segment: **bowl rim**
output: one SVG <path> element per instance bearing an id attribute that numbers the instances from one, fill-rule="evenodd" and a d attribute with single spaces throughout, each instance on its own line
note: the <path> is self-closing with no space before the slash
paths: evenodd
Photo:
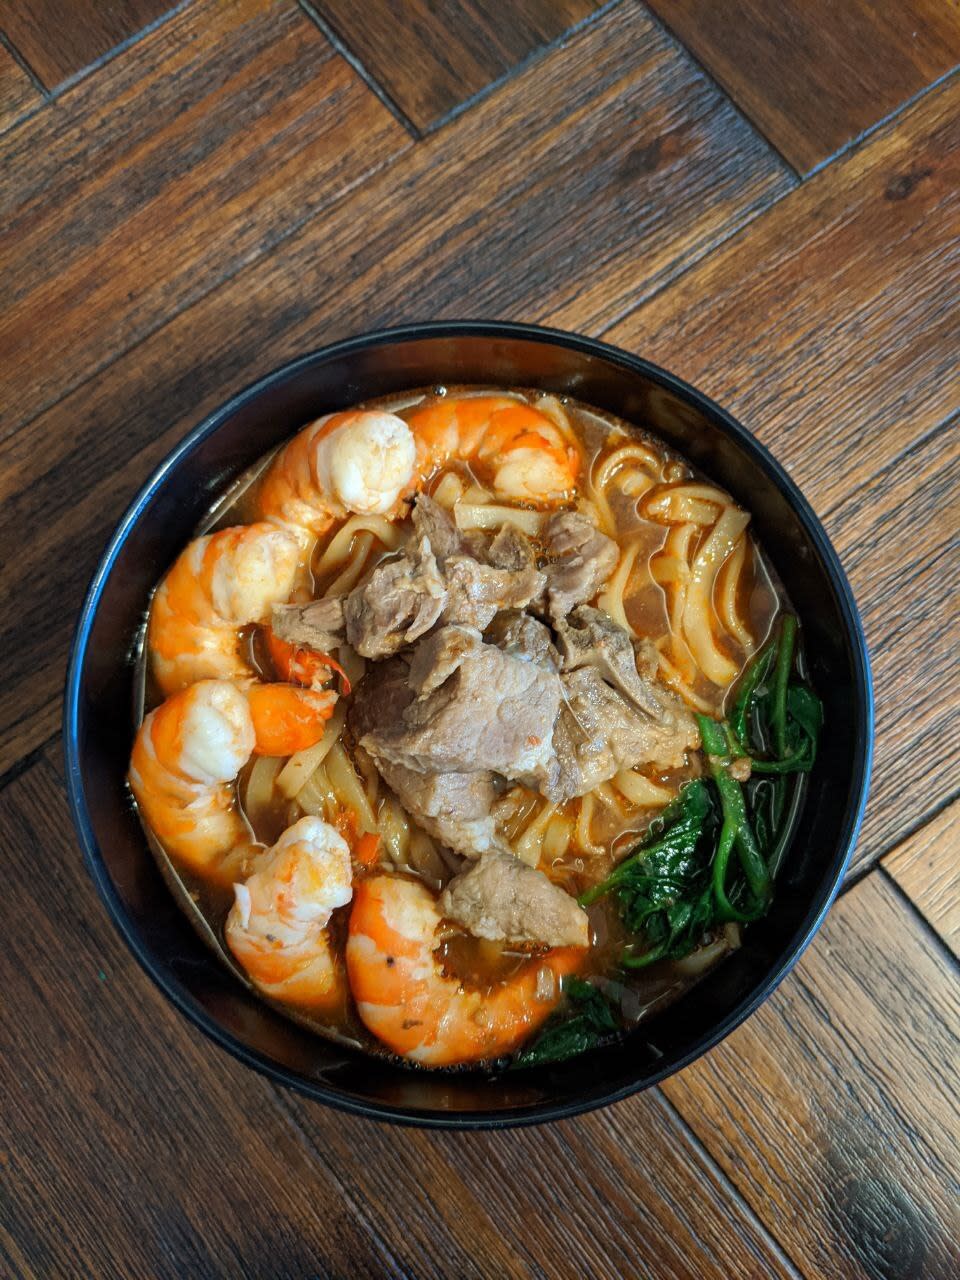
<path id="1" fill-rule="evenodd" d="M 113 923 L 143 971 L 188 1020 L 233 1057 L 273 1081 L 337 1110 L 397 1124 L 440 1129 L 502 1129 L 572 1117 L 623 1099 L 661 1082 L 708 1052 L 749 1017 L 779 986 L 809 945 L 841 887 L 862 823 L 873 759 L 874 713 L 872 674 L 863 626 L 845 571 L 822 524 L 798 486 L 765 445 L 725 409 L 695 387 L 660 366 L 606 342 L 560 329 L 526 323 L 484 320 L 452 320 L 409 324 L 379 329 L 341 339 L 294 358 L 256 379 L 208 414 L 167 454 L 132 500 L 109 539 L 87 589 L 70 646 L 62 723 L 66 789 L 70 811 L 89 873 Z M 87 807 L 80 768 L 79 729 L 81 681 L 90 635 L 103 591 L 121 549 L 149 502 L 182 459 L 237 412 L 297 371 L 333 358 L 348 358 L 370 348 L 408 342 L 464 337 L 519 340 L 564 347 L 642 376 L 694 405 L 757 461 L 796 512 L 836 593 L 853 665 L 855 751 L 847 802 L 833 860 L 781 961 L 686 1053 L 671 1063 L 597 1097 L 528 1104 L 504 1112 L 411 1110 L 399 1105 L 367 1102 L 340 1093 L 322 1080 L 312 1080 L 278 1064 L 225 1031 L 173 976 L 163 972 L 142 940 L 107 870 Z"/>

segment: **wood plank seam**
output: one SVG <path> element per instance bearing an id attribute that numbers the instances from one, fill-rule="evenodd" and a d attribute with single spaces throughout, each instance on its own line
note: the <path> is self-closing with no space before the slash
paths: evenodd
<path id="1" fill-rule="evenodd" d="M 665 280 L 648 294 L 639 295 L 609 321 L 597 330 L 596 337 L 603 340 L 606 334 L 629 318 L 636 310 L 652 302 L 675 285 L 680 283 L 689 272 L 695 269 L 738 237 L 741 233 L 751 229 L 766 213 L 790 198 L 799 187 L 799 183 L 778 195 L 773 195 L 767 204 L 753 212 L 746 211 L 740 224 L 733 225 L 699 254 L 691 256 L 690 261 L 676 274 Z M 790 174 L 791 181 L 797 182 L 791 169 Z M 753 130 L 757 137 L 764 141 L 757 131 Z"/>
<path id="2" fill-rule="evenodd" d="M 175 4 L 155 19 L 99 56 L 86 66 L 68 76 L 51 88 L 45 87 L 28 66 L 18 51 L 10 45 L 10 51 L 38 84 L 44 94 L 46 101 L 38 107 L 26 115 L 24 119 L 34 115 L 49 103 L 55 101 L 82 80 L 86 79 L 115 58 L 137 44 L 174 18 L 191 4 L 194 0 L 178 0 Z"/>
<path id="3" fill-rule="evenodd" d="M 799 182 L 803 180 L 803 175 L 779 150 L 766 134 L 724 87 L 707 65 L 698 58 L 673 29 L 646 1 L 643 5 L 662 32 L 712 86 L 718 94 L 725 98 L 744 124 L 756 135 L 764 141 Z"/>
<path id="4" fill-rule="evenodd" d="M 571 39 L 593 25 L 619 6 L 627 4 L 629 0 L 606 0 L 605 4 L 575 23 L 555 39 L 533 49 L 502 75 L 489 83 L 428 125 L 422 132 L 423 137 L 431 136 L 492 94 L 540 60 L 561 48 Z"/>
<path id="5" fill-rule="evenodd" d="M 49 404 L 13 428 L 3 440 L 11 439 L 67 397 L 100 376 L 116 362 L 134 351 L 177 317 L 189 311 L 213 293 L 227 285 L 238 275 L 272 255 L 289 239 L 296 235 L 319 216 L 325 215 L 379 174 L 409 153 L 411 144 L 399 146 L 397 151 L 374 164 L 359 177 L 343 186 L 329 203 L 322 203 L 313 211 L 291 221 L 278 230 L 274 239 L 268 239 L 250 256 L 236 262 L 234 267 L 210 283 L 209 287 L 198 292 L 187 303 L 176 306 L 170 313 L 157 316 L 154 323 L 127 346 L 117 350 L 101 363 L 95 365 L 74 385 L 69 385 Z M 31 111 L 15 127 L 38 112 Z M 329 58 L 337 57 L 337 52 L 331 48 Z M 192 0 L 184 0 L 183 8 Z M 50 102 L 54 101 L 57 95 L 51 95 Z M 44 109 L 46 102 L 37 111 Z"/>
<path id="6" fill-rule="evenodd" d="M 750 1221 L 754 1228 L 768 1243 L 788 1272 L 798 1280 L 802 1280 L 803 1274 L 781 1240 L 762 1221 L 751 1202 L 733 1182 L 692 1128 L 682 1113 L 658 1085 L 650 1091 L 678 1127 L 682 1129 L 691 1145 L 698 1151 L 700 1157 L 743 1215 Z"/>
<path id="7" fill-rule="evenodd" d="M 916 12 L 891 0 L 846 0 L 846 4 L 831 6 L 830 0 L 786 0 L 782 13 L 766 0 L 733 0 L 711 7 L 718 13 L 705 13 L 695 0 L 645 0 L 695 58 L 708 62 L 716 78 L 795 169 L 807 175 L 839 156 L 952 70 L 960 55 L 959 29 L 944 0 L 914 0 Z"/>
<path id="8" fill-rule="evenodd" d="M 42 108 L 52 97 L 52 92 L 43 83 L 27 59 L 6 35 L 4 31 L 0 30 L 0 43 L 30 80 L 34 88 L 41 94 L 44 101 L 24 113 L 13 127 L 17 127 L 24 120 Z"/>
<path id="9" fill-rule="evenodd" d="M 700 257 L 692 260 L 651 294 L 637 299 L 598 333 L 599 338 L 623 322 L 640 307 L 648 304 L 667 290 L 676 286 L 708 256 L 713 256 L 749 229 L 755 229 L 759 222 L 806 184 L 811 177 L 822 172 L 835 162 L 862 145 L 867 144 L 881 127 L 889 127 L 902 115 L 913 108 L 931 92 L 945 85 L 954 76 L 960 77 L 960 64 L 903 103 L 898 108 L 805 175 L 800 175 L 749 119 L 716 81 L 678 41 L 658 17 L 650 11 L 653 18 L 689 60 L 737 112 L 750 130 L 768 146 L 797 184 L 779 196 L 774 196 L 767 205 L 719 239 Z M 941 422 L 934 430 L 938 430 L 945 424 Z"/>
<path id="10" fill-rule="evenodd" d="M 713 72 L 687 47 L 669 24 L 649 5 L 645 5 L 653 19 L 720 94 L 725 97 L 747 126 L 756 134 L 763 139 L 802 184 L 869 140 L 876 132 L 891 124 L 928 94 L 942 86 L 954 76 L 960 74 L 960 65 L 952 67 L 908 97 L 808 170 L 799 169 L 777 146 L 758 123 L 753 120 L 724 87 Z"/>
<path id="11" fill-rule="evenodd" d="M 316 25 L 336 52 L 348 63 L 362 81 L 412 137 L 416 141 L 421 139 L 422 133 L 385 88 L 367 69 L 363 63 L 341 37 L 339 33 L 315 8 L 308 0 L 297 0 L 298 6 L 309 21 Z"/>
<path id="12" fill-rule="evenodd" d="M 51 735 L 42 743 L 21 757 L 0 775 L 0 793 L 42 758 L 45 752 L 51 748 L 61 736 L 61 732 L 59 728 L 55 733 Z"/>
<path id="13" fill-rule="evenodd" d="M 69 385 L 56 397 L 14 428 L 5 439 L 10 439 L 52 410 L 65 399 L 93 381 L 120 360 L 133 352 L 154 334 L 195 307 L 212 293 L 224 287 L 238 275 L 270 257 L 289 239 L 300 232 L 320 215 L 328 215 L 349 196 L 355 196 L 376 177 L 389 170 L 409 154 L 409 148 L 402 148 L 365 173 L 353 184 L 340 191 L 332 202 L 292 223 L 261 252 L 252 256 L 185 304 L 177 306 L 127 346 L 118 348 L 77 382 Z M 743 222 L 724 234 L 699 254 L 692 256 L 690 263 L 647 293 L 640 293 L 608 323 L 597 329 L 596 336 L 601 337 L 640 307 L 650 302 L 675 283 L 683 279 L 687 272 L 730 241 L 741 231 L 753 225 L 760 217 L 792 194 L 800 186 L 793 173 L 725 94 L 720 94 L 726 106 L 733 105 L 748 130 L 764 144 L 793 185 L 780 195 L 772 192 L 763 207 L 752 213 L 748 209 L 742 213 Z M 625 4 L 627 0 L 610 0 L 607 4 L 542 50 L 536 51 L 520 65 L 524 67 L 539 59 L 542 52 L 556 51 L 575 33 L 595 24 L 596 19 Z M 507 76 L 499 79 L 446 116 L 444 121 L 449 121 L 470 105 L 489 95 L 490 90 L 501 87 L 514 76 L 516 69 Z M 667 38 L 677 55 L 696 70 L 697 65 L 671 35 Z M 153 26 L 158 26 L 186 6 L 191 0 L 183 0 L 179 6 Z M 51 102 L 60 94 L 62 86 L 51 95 Z M 301 0 L 296 0 L 304 13 L 308 12 Z M 432 129 L 421 136 L 426 138 L 436 131 Z M 326 35 L 326 24 L 320 22 L 320 28 Z M 710 77 L 703 75 L 704 81 L 712 84 Z M 363 84 L 371 83 L 364 73 Z M 356 69 L 355 59 L 350 59 L 350 65 Z M 666 30 L 659 24 L 661 32 Z"/>
<path id="14" fill-rule="evenodd" d="M 948 412 L 944 417 L 930 426 L 870 475 L 864 486 L 871 484 L 878 478 L 892 471 L 927 446 L 938 436 L 960 426 L 960 408 Z M 822 522 L 826 522 L 856 494 L 851 493 L 837 499 L 816 513 Z"/>
<path id="15" fill-rule="evenodd" d="M 881 864 L 883 858 L 887 857 L 897 848 L 938 817 L 943 811 L 960 798 L 960 787 L 933 804 L 930 809 L 917 816 L 917 821 L 875 855 L 873 860 L 848 872 L 837 897 L 844 895 L 859 884 Z"/>
<path id="16" fill-rule="evenodd" d="M 800 176 L 802 183 L 828 167 L 836 161 L 870 140 L 876 132 L 890 125 L 900 116 L 912 108 L 930 93 L 942 87 L 952 78 L 960 74 L 960 63 L 948 70 L 899 104 L 891 111 L 849 140 L 841 147 L 819 162 L 811 169 Z"/>
<path id="17" fill-rule="evenodd" d="M 960 960 L 947 943 L 944 938 L 926 917 L 918 905 L 903 888 L 899 882 L 881 862 L 877 862 L 871 870 L 878 870 L 921 925 L 926 935 L 934 944 L 949 968 L 960 977 Z M 926 821 L 917 825 L 905 839 L 914 834 L 960 797 L 960 790 L 929 815 Z"/>

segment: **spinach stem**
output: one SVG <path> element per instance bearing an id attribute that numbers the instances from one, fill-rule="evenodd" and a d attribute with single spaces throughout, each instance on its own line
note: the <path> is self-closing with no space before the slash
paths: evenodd
<path id="1" fill-rule="evenodd" d="M 808 772 L 812 767 L 812 761 L 801 753 L 783 759 L 769 761 L 750 758 L 751 772 L 759 774 L 784 774 L 800 772 Z"/>
<path id="2" fill-rule="evenodd" d="M 735 846 L 750 891 L 759 902 L 766 904 L 771 896 L 771 881 L 769 871 L 760 851 L 747 815 L 745 799 L 741 785 L 729 774 L 726 735 L 723 725 L 704 715 L 697 714 L 703 747 L 708 759 L 709 770 L 720 797 L 723 821 L 718 849 L 714 859 L 713 878 L 715 892 L 719 883 L 721 891 L 717 896 L 718 903 L 725 912 L 732 909 L 723 888 L 730 848 Z"/>
<path id="3" fill-rule="evenodd" d="M 788 754 L 787 719 L 787 692 L 793 661 L 797 628 L 797 619 L 793 615 L 785 614 L 782 621 L 774 674 L 770 718 L 773 731 L 776 754 L 779 759 L 784 760 Z"/>
<path id="4" fill-rule="evenodd" d="M 734 706 L 730 716 L 731 730 L 737 741 L 739 753 L 750 755 L 749 732 L 749 718 L 752 701 L 756 690 L 766 677 L 775 658 L 780 643 L 774 634 L 749 662 L 741 678 Z"/>
<path id="5" fill-rule="evenodd" d="M 726 895 L 725 887 L 729 857 L 734 845 L 736 828 L 725 814 L 712 869 L 712 885 L 714 894 L 722 915 L 728 918 L 736 918 L 736 912 Z"/>

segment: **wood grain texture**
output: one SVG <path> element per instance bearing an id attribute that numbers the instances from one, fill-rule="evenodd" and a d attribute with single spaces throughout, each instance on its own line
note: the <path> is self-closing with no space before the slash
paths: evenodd
<path id="1" fill-rule="evenodd" d="M 955 554 L 960 523 L 960 432 L 953 420 L 906 455 L 894 461 L 842 503 L 827 520 L 827 528 L 849 574 L 865 627 L 875 683 L 876 741 L 870 796 L 852 867 L 856 870 L 887 851 L 923 817 L 960 789 L 960 655 L 957 648 L 956 601 L 960 596 L 960 558 Z"/>
<path id="2" fill-rule="evenodd" d="M 1 927 L 12 944 L 0 957 L 0 1036 L 5 1070 L 0 1100 L 3 1194 L 0 1198 L 0 1271 L 6 1276 L 116 1276 L 170 1280 L 196 1276 L 337 1275 L 329 1260 L 343 1259 L 343 1274 L 373 1277 L 402 1272 L 377 1231 L 276 1106 L 271 1087 L 196 1035 L 145 978 L 108 922 L 83 869 L 56 776 L 42 761 L 0 793 L 6 887 L 0 906 Z"/>
<path id="3" fill-rule="evenodd" d="M 98 0 L 3 0 L 0 4 L 0 26 L 47 88 L 53 88 L 71 75 L 86 67 L 175 7 L 176 0 L 125 0 L 121 3 L 103 3 Z"/>
<path id="4" fill-rule="evenodd" d="M 650 5 L 740 105 L 760 130 L 801 173 L 807 172 L 955 66 L 960 60 L 960 14 L 952 0 L 782 0 L 776 4 L 761 0 L 647 0 Z"/>
<path id="5" fill-rule="evenodd" d="M 946 807 L 928 823 L 921 827 L 887 855 L 882 864 L 956 956 L 960 957 L 960 799 Z"/>
<path id="6" fill-rule="evenodd" d="M 226 6 L 207 0 L 192 6 L 15 132 L 0 153 L 0 255 L 8 264 L 5 307 L 0 319 L 0 373 L 6 392 L 0 431 L 14 428 L 97 367 L 108 355 L 139 340 L 163 319 L 256 257 L 409 141 L 404 130 L 294 4 L 239 0 Z"/>
<path id="7" fill-rule="evenodd" d="M 523 61 L 542 46 L 554 40 L 601 7 L 602 0 L 515 0 L 506 8 L 495 0 L 405 0 L 401 6 L 389 0 L 367 0 L 360 6 L 353 0 L 313 0 L 313 6 L 329 23 L 416 127 L 426 128 Z"/>
<path id="8" fill-rule="evenodd" d="M 687 1280 L 691 1277 L 795 1276 L 792 1266 L 731 1195 L 729 1185 L 700 1156 L 696 1144 L 654 1091 L 598 1113 L 533 1129 L 488 1133 L 438 1134 L 370 1127 L 291 1099 L 291 1108 L 316 1149 L 334 1164 L 351 1199 L 376 1218 L 391 1250 L 414 1261 L 417 1280 L 445 1280 L 450 1276 L 599 1277 L 656 1276 L 656 1280 Z"/>
<path id="9" fill-rule="evenodd" d="M 0 672 L 0 770 L 43 741 L 52 703 L 59 699 L 67 641 L 85 581 L 112 524 L 162 455 L 204 412 L 281 360 L 346 334 L 393 322 L 470 314 L 546 320 L 595 331 L 622 312 L 638 288 L 655 289 L 788 187 L 778 163 L 637 7 L 614 10 L 543 62 L 374 177 L 225 285 L 208 295 L 0 447 L 0 596 L 18 603 L 0 631 L 9 659 Z M 589 81 L 576 76 L 583 65 L 592 67 Z M 33 531 L 24 549 L 22 529 Z"/>
<path id="10" fill-rule="evenodd" d="M 6 48 L 0 45 L 0 134 L 13 126 L 24 114 L 42 103 L 43 97 L 31 81 L 29 77 Z"/>
<path id="11" fill-rule="evenodd" d="M 791 1255 L 804 1275 L 852 1280 L 949 1280 L 956 1275 L 956 1242 L 960 1228 L 960 1079 L 960 1006 L 953 968 L 886 879 L 875 872 L 836 902 L 819 937 L 792 976 L 748 1022 L 702 1060 L 665 1083 L 663 1090 L 771 1230 L 789 1237 Z"/>
<path id="12" fill-rule="evenodd" d="M 0 793 L 7 889 L 0 899 L 0 923 L 7 943 L 0 954 L 0 1028 L 5 1086 L 0 1096 L 4 1193 L 0 1200 L 0 1269 L 5 1275 L 167 1277 L 306 1276 L 491 1277 L 563 1277 L 575 1272 L 583 1277 L 637 1274 L 638 1259 L 656 1259 L 658 1280 L 794 1274 L 723 1177 L 702 1157 L 682 1125 L 655 1095 L 571 1123 L 517 1133 L 437 1134 L 394 1128 L 347 1117 L 279 1093 L 196 1034 L 152 987 L 113 932 L 81 865 L 57 775 L 41 761 Z M 40 850 L 45 874 L 35 874 Z M 655 1178 L 647 1161 L 656 1152 Z"/>
<path id="13" fill-rule="evenodd" d="M 253 322 L 244 344 L 235 313 L 218 340 L 233 349 L 242 382 L 273 363 L 268 353 L 390 319 L 496 311 L 612 319 L 636 299 L 638 276 L 651 290 L 788 186 L 780 165 L 638 9 L 611 16 L 394 165 L 291 238 L 289 248 L 240 278 L 216 303 L 220 315 L 246 309 Z M 81 226 L 56 250 L 49 234 L 65 214 L 45 211 L 29 245 L 19 241 L 15 260 L 22 277 L 0 331 L 0 376 L 8 386 L 7 430 L 34 415 L 239 264 L 327 203 L 363 145 L 364 165 L 396 144 L 399 127 L 364 89 L 354 86 L 366 117 L 318 94 L 307 49 L 324 49 L 318 33 L 289 11 L 286 41 L 281 14 L 253 22 L 264 48 L 249 67 L 280 78 L 261 105 L 257 83 L 232 95 L 204 87 L 229 75 L 227 53 L 203 61 L 192 80 L 198 100 L 185 118 L 153 61 L 145 41 L 122 69 L 143 112 L 172 115 L 169 132 L 152 128 L 138 149 L 142 170 L 127 178 L 119 156 L 104 152 L 104 183 L 94 186 L 72 169 Z M 61 144 L 30 135 L 19 147 L 42 142 L 32 182 L 10 161 L 10 205 L 26 218 L 57 173 Z M 164 32 L 172 61 L 187 56 L 176 30 L 184 23 L 209 21 L 191 8 Z M 264 158 L 272 121 L 255 122 L 270 102 L 291 121 Z M 37 334 L 47 331 L 54 299 L 59 326 L 67 325 L 72 341 L 46 343 L 37 359 Z M 158 237 L 157 221 L 172 218 L 154 260 L 141 266 L 140 236 Z M 313 143 L 313 157 L 290 155 L 300 129 Z M 288 80 L 299 74 L 310 110 L 297 117 L 298 95 Z M 88 113 L 77 111 L 75 146 L 84 151 Z M 211 174 L 190 159 L 202 137 Z M 232 197 L 237 209 L 220 210 L 214 202 Z M 577 80 L 577 67 L 590 64 L 591 77 Z M 255 159 L 244 168 L 241 157 L 250 147 Z"/>

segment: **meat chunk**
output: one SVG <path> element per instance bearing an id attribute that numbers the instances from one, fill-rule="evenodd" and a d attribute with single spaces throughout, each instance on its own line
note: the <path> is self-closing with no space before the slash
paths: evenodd
<path id="1" fill-rule="evenodd" d="M 617 565 L 619 554 L 617 544 L 598 530 L 587 517 L 577 512 L 563 511 L 551 516 L 544 526 L 543 538 L 547 556 L 545 602 L 546 611 L 554 622 L 565 617 L 575 606 L 592 599 Z"/>
<path id="2" fill-rule="evenodd" d="M 509 779 L 534 784 L 551 782 L 558 768 L 551 740 L 562 694 L 558 675 L 484 643 L 476 633 L 469 644 L 464 637 L 465 628 L 441 628 L 415 651 L 407 678 L 421 691 L 396 719 L 380 718 L 360 742 L 375 760 L 385 760 L 422 772 L 465 772 L 491 770 Z"/>
<path id="3" fill-rule="evenodd" d="M 492 813 L 496 797 L 493 774 L 483 771 L 435 773 L 418 772 L 371 753 L 377 768 L 404 808 L 424 830 L 455 851 L 474 857 L 488 848 L 501 848 Z M 350 728 L 358 740 L 369 741 L 366 736 L 383 724 L 396 725 L 417 695 L 411 681 L 411 663 L 402 655 L 385 662 L 371 665 L 357 689 L 350 708 Z"/>
<path id="4" fill-rule="evenodd" d="M 483 562 L 468 552 L 468 546 L 444 509 L 426 495 L 420 495 L 412 511 L 416 535 L 401 555 L 382 563 L 348 595 L 344 607 L 347 638 L 360 654 L 369 658 L 385 658 L 423 635 L 440 620 L 484 629 L 499 610 L 523 606 L 542 593 L 545 579 L 530 559 L 519 569 L 500 568 Z"/>
<path id="5" fill-rule="evenodd" d="M 508 523 L 503 525 L 490 542 L 485 552 L 484 559 L 493 567 L 518 572 L 536 568 L 536 559 L 531 542 L 514 526 Z"/>
<path id="6" fill-rule="evenodd" d="M 326 653 L 343 643 L 345 635 L 345 625 L 343 600 L 340 596 L 302 604 L 276 605 L 272 609 L 271 628 L 279 638 L 289 643 Z"/>
<path id="7" fill-rule="evenodd" d="M 406 655 L 399 655 L 385 662 L 369 664 L 360 683 L 354 689 L 348 712 L 349 724 L 355 739 L 359 741 L 383 724 L 397 724 L 407 707 L 412 703 L 416 695 L 409 682 L 409 660 Z"/>
<path id="8" fill-rule="evenodd" d="M 446 601 L 446 590 L 428 539 L 423 537 L 397 557 L 381 562 L 363 583 L 357 586 L 347 597 L 344 606 L 347 639 L 362 656 L 375 659 L 388 656 L 420 637 L 438 621 Z"/>
<path id="9" fill-rule="evenodd" d="M 556 625 L 557 642 L 562 658 L 562 671 L 571 671 L 592 665 L 634 705 L 651 716 L 660 716 L 664 698 L 670 696 L 654 679 L 640 674 L 633 642 L 627 632 L 602 611 L 588 606 L 577 606 L 566 619 L 559 620 Z"/>
<path id="10" fill-rule="evenodd" d="M 504 849 L 504 845 L 496 830 L 491 810 L 496 797 L 493 775 L 489 772 L 420 773 L 378 757 L 377 768 L 404 808 L 425 831 L 453 850 L 469 857 L 476 857 L 488 850 Z"/>
<path id="11" fill-rule="evenodd" d="M 455 555 L 468 554 L 470 549 L 466 540 L 447 511 L 427 494 L 421 493 L 417 495 L 411 515 L 417 537 L 428 539 L 434 555 L 441 566 L 448 557 Z"/>
<path id="12" fill-rule="evenodd" d="M 674 696 L 664 689 L 658 715 L 649 715 L 632 704 L 617 690 L 606 683 L 597 667 L 587 666 L 562 675 L 564 702 L 554 734 L 554 744 L 559 764 L 559 775 L 540 789 L 552 800 L 558 802 L 586 793 L 624 768 L 652 762 L 668 767 L 680 767 L 687 750 L 699 746 L 699 737 L 693 717 Z"/>
<path id="13" fill-rule="evenodd" d="M 510 854 L 494 851 L 484 853 L 478 861 L 453 879 L 440 897 L 439 908 L 443 915 L 457 923 L 476 937 L 520 943 L 541 943 L 550 946 L 586 947 L 590 941 L 587 915 L 571 896 L 554 884 L 540 871 L 526 865 Z"/>
<path id="14" fill-rule="evenodd" d="M 510 655 L 534 662 L 555 671 L 560 670 L 560 656 L 553 644 L 550 631 L 545 625 L 527 613 L 518 611 L 503 611 L 497 615 L 485 632 L 485 639 Z"/>
<path id="15" fill-rule="evenodd" d="M 502 609 L 522 608 L 543 592 L 546 577 L 531 564 L 520 570 L 500 569 L 482 563 L 471 557 L 459 555 L 450 558 L 445 562 L 443 571 L 447 590 L 447 600 L 443 610 L 444 621 L 469 625 L 483 630 Z"/>
<path id="16" fill-rule="evenodd" d="M 466 659 L 476 657 L 482 646 L 482 637 L 476 628 L 450 624 L 440 629 L 421 643 L 410 657 L 407 683 L 416 695 L 425 696 L 440 686 L 452 676 Z"/>

